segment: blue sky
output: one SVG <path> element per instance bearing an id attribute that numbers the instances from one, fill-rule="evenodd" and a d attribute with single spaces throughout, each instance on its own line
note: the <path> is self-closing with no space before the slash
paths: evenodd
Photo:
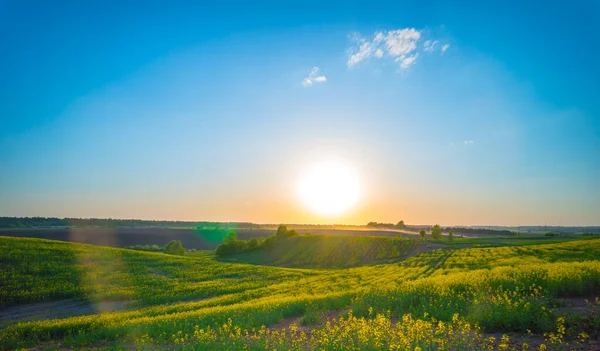
<path id="1" fill-rule="evenodd" d="M 378 4 L 351 2 L 260 3 L 206 2 L 63 2 L 0 1 L 0 72 L 3 82 L 0 92 L 0 215 L 139 218 L 273 222 L 328 222 L 357 223 L 404 220 L 408 223 L 477 224 L 600 224 L 600 64 L 600 6 L 597 1 L 549 2 L 540 7 L 537 2 L 395 2 Z M 362 199 L 353 210 L 333 218 L 307 212 L 293 195 L 299 173 L 317 159 L 342 159 L 357 169 L 365 187 Z"/>

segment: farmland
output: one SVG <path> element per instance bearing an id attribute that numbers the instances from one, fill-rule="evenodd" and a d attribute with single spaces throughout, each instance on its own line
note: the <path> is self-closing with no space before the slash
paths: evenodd
<path id="1" fill-rule="evenodd" d="M 163 227 L 117 227 L 113 228 L 103 227 L 57 227 L 35 228 L 0 228 L 0 236 L 25 237 L 55 240 L 123 248 L 128 246 L 139 245 L 157 245 L 162 246 L 171 240 L 180 240 L 187 249 L 212 250 L 220 243 L 224 235 L 231 231 L 235 231 L 240 239 L 258 238 L 267 236 L 272 234 L 276 228 L 222 228 L 204 228 L 198 229 L 187 227 Z M 297 229 L 301 233 L 307 233 L 343 236 L 397 236 L 400 232 L 391 230 L 347 229 L 349 228 L 329 229 L 309 228 L 311 229 Z M 407 237 L 414 237 L 416 233 L 405 232 L 400 234 Z"/>
<path id="2" fill-rule="evenodd" d="M 479 243 L 463 239 L 432 241 L 383 237 L 331 237 L 316 235 L 285 238 L 271 251 L 245 253 L 221 260 L 211 251 L 188 252 L 182 256 L 39 239 L 0 237 L 0 307 L 3 312 L 41 304 L 75 302 L 89 306 L 114 306 L 109 309 L 97 308 L 97 314 L 21 319 L 1 319 L 0 344 L 3 349 L 35 347 L 56 348 L 157 349 L 235 349 L 388 350 L 441 349 L 464 350 L 482 349 L 591 349 L 598 338 L 600 282 L 600 240 L 593 238 L 567 241 L 530 238 L 526 240 L 489 240 Z M 343 257 L 353 264 L 346 267 Z"/>

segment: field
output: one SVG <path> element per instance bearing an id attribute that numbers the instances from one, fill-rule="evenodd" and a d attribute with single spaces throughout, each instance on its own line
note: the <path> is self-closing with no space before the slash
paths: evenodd
<path id="1" fill-rule="evenodd" d="M 0 228 L 0 236 L 26 237 L 65 241 L 122 248 L 137 245 L 156 245 L 163 246 L 171 240 L 181 240 L 185 248 L 200 250 L 212 250 L 220 243 L 224 235 L 231 231 L 235 231 L 240 239 L 245 239 L 264 237 L 273 234 L 276 228 L 209 228 L 195 229 L 188 227 L 164 227 L 71 227 L 25 228 Z M 393 236 L 402 235 L 406 237 L 413 237 L 416 233 L 394 231 L 390 230 L 346 229 L 321 229 L 317 228 L 303 229 L 299 228 L 298 232 L 303 234 L 307 233 L 332 235 L 353 236 Z"/>
<path id="2" fill-rule="evenodd" d="M 282 239 L 276 247 L 263 252 L 251 252 L 218 259 L 212 251 L 189 252 L 182 256 L 31 238 L 0 237 L 0 348 L 5 349 L 89 349 L 134 350 L 138 349 L 257 350 L 494 350 L 597 350 L 600 322 L 600 240 L 592 238 L 567 239 L 530 237 L 526 239 L 500 238 L 429 241 L 384 237 L 337 237 L 314 235 Z M 43 314 L 29 313 L 37 308 L 45 309 Z"/>

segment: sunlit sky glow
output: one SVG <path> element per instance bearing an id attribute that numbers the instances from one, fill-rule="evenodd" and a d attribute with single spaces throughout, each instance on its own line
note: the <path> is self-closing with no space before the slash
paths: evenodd
<path id="1" fill-rule="evenodd" d="M 281 2 L 259 4 L 183 2 L 138 3 L 14 1 L 0 2 L 0 148 L 0 216 L 102 217 L 187 220 L 251 221 L 261 223 L 327 223 L 360 224 L 372 221 L 466 225 L 600 225 L 600 46 L 600 4 L 594 0 L 572 2 L 462 2 L 393 2 L 378 4 L 304 2 L 292 5 Z M 315 208 L 315 186 L 299 195 L 302 177 L 323 162 L 342 162 L 353 171 L 342 183 L 357 180 L 357 195 L 336 189 L 347 197 L 336 212 Z"/>

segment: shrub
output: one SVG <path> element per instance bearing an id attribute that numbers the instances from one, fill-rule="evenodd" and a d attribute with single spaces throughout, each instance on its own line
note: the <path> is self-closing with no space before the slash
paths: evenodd
<path id="1" fill-rule="evenodd" d="M 183 256 L 185 254 L 185 250 L 180 240 L 171 240 L 165 247 L 164 252 L 168 254 L 177 255 Z"/>

